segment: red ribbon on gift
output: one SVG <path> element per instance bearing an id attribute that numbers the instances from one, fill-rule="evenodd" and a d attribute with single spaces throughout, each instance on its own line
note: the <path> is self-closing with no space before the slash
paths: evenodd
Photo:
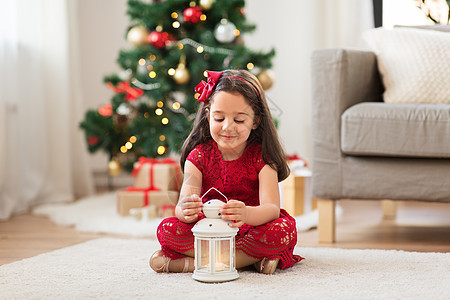
<path id="1" fill-rule="evenodd" d="M 140 192 L 139 191 L 144 193 L 144 202 L 143 207 L 148 206 L 149 204 L 149 191 L 153 190 L 150 188 L 140 188 L 132 187 L 128 187 L 127 186 L 126 191 L 136 192 Z"/>
<path id="2" fill-rule="evenodd" d="M 173 216 L 175 216 L 175 206 L 173 205 L 162 205 L 161 209 L 160 210 L 160 217 L 163 217 L 166 211 L 170 211 Z"/>
<path id="3" fill-rule="evenodd" d="M 294 155 L 286 155 L 287 160 L 292 161 L 296 160 L 300 160 L 304 162 L 304 166 L 306 167 L 307 165 L 307 161 L 303 158 L 298 156 L 297 154 L 292 154 Z"/>
<path id="4" fill-rule="evenodd" d="M 174 164 L 176 172 L 175 177 L 175 182 L 176 184 L 174 188 L 178 190 L 180 186 L 179 177 L 179 172 L 181 171 L 176 162 L 176 161 L 170 158 L 158 159 L 152 158 L 140 157 L 135 165 L 131 174 L 134 178 L 136 176 L 142 167 L 146 164 L 150 164 L 150 171 L 149 178 L 150 176 L 149 190 L 157 190 L 159 189 L 154 186 L 153 173 L 153 168 L 155 164 Z"/>
<path id="5" fill-rule="evenodd" d="M 120 82 L 115 86 L 110 82 L 107 83 L 107 86 L 115 92 L 118 93 L 126 93 L 125 100 L 128 101 L 135 100 L 140 97 L 144 94 L 144 92 L 141 88 L 132 87 L 129 82 L 123 81 L 124 82 Z"/>

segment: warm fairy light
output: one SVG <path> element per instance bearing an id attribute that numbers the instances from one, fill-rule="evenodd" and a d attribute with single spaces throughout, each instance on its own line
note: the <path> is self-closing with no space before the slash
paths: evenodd
<path id="1" fill-rule="evenodd" d="M 195 93 L 194 97 L 197 101 L 200 96 L 200 94 L 199 93 Z"/>
<path id="2" fill-rule="evenodd" d="M 145 118 L 149 118 L 150 115 L 149 112 L 145 112 L 144 115 Z"/>
<path id="3" fill-rule="evenodd" d="M 179 102 L 174 102 L 172 105 L 173 109 L 178 110 L 181 106 Z"/>
<path id="4" fill-rule="evenodd" d="M 155 110 L 155 114 L 158 115 L 162 115 L 163 114 L 163 110 L 160 108 L 159 108 Z"/>
<path id="5" fill-rule="evenodd" d="M 138 62 L 140 66 L 141 64 L 141 66 L 145 65 L 146 62 L 145 59 L 142 58 L 138 60 L 140 61 Z"/>
<path id="6" fill-rule="evenodd" d="M 121 146 L 120 150 L 122 153 L 126 153 L 128 150 L 125 146 Z"/>
<path id="7" fill-rule="evenodd" d="M 150 64 L 146 66 L 147 70 L 150 71 L 153 69 L 153 65 Z"/>
<path id="8" fill-rule="evenodd" d="M 252 69 L 254 68 L 254 64 L 250 62 L 250 63 L 247 64 L 247 69 L 251 70 Z"/>
<path id="9" fill-rule="evenodd" d="M 208 77 L 208 75 L 207 71 L 204 71 L 203 75 L 204 77 Z"/>
<path id="10" fill-rule="evenodd" d="M 169 123 L 169 119 L 165 117 L 165 119 L 164 117 L 161 121 L 163 125 L 164 124 L 165 125 Z"/>
<path id="11" fill-rule="evenodd" d="M 162 106 L 163 108 L 164 103 L 162 101 L 158 101 L 157 103 L 157 107 L 161 108 Z"/>
<path id="12" fill-rule="evenodd" d="M 127 142 L 125 145 L 125 146 L 127 149 L 131 149 L 133 146 L 131 142 Z"/>
<path id="13" fill-rule="evenodd" d="M 161 155 L 165 153 L 166 149 L 164 146 L 160 146 L 157 148 L 157 152 L 160 156 Z"/>
<path id="14" fill-rule="evenodd" d="M 156 60 L 156 56 L 152 54 L 149 56 L 149 58 L 151 61 L 155 61 Z"/>
<path id="15" fill-rule="evenodd" d="M 175 21 L 172 23 L 173 28 L 179 28 L 181 24 L 179 23 L 181 22 Z"/>
<path id="16" fill-rule="evenodd" d="M 202 21 L 205 21 L 207 18 L 205 14 L 203 14 L 200 16 L 200 20 Z"/>
<path id="17" fill-rule="evenodd" d="M 160 141 L 165 141 L 166 138 L 165 135 L 160 135 L 160 138 L 159 136 Z"/>
<path id="18" fill-rule="evenodd" d="M 136 136 L 131 136 L 129 140 L 131 143 L 135 143 L 137 139 Z"/>
<path id="19" fill-rule="evenodd" d="M 236 37 L 240 35 L 240 30 L 236 29 L 235 29 L 233 33 Z"/>
<path id="20" fill-rule="evenodd" d="M 149 74 L 150 79 L 151 78 L 155 78 L 156 76 L 156 72 L 155 71 L 151 71 Z"/>
<path id="21" fill-rule="evenodd" d="M 168 70 L 168 74 L 171 76 L 175 75 L 175 71 L 176 72 L 174 68 L 171 68 Z"/>
<path id="22" fill-rule="evenodd" d="M 197 49 L 198 54 L 199 53 L 202 53 L 204 50 L 205 49 L 201 46 L 200 45 Z"/>
<path id="23" fill-rule="evenodd" d="M 180 42 L 177 43 L 179 49 L 182 50 L 184 47 L 184 45 Z"/>
<path id="24" fill-rule="evenodd" d="M 159 26 L 155 26 L 157 27 L 155 28 L 157 32 L 161 32 L 163 30 L 163 26 L 161 25 L 157 25 Z"/>
<path id="25" fill-rule="evenodd" d="M 195 7 L 196 6 L 196 2 L 195 1 L 191 1 L 189 4 L 190 7 Z"/>
<path id="26" fill-rule="evenodd" d="M 176 12 L 172 12 L 171 17 L 175 19 L 178 18 L 178 13 Z"/>

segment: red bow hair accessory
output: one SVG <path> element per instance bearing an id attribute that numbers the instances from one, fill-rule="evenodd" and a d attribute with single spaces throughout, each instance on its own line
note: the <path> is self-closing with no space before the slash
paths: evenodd
<path id="1" fill-rule="evenodd" d="M 206 104 L 209 97 L 212 93 L 216 84 L 223 72 L 207 71 L 206 70 L 207 76 L 207 81 L 208 82 L 202 81 L 195 87 L 195 92 L 199 93 L 200 95 L 198 99 L 198 101 L 202 102 Z"/>

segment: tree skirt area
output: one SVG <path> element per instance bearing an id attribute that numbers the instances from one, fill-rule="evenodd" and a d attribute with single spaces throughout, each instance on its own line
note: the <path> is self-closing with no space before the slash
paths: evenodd
<path id="1" fill-rule="evenodd" d="M 272 275 L 259 274 L 251 268 L 239 271 L 240 277 L 234 281 L 223 283 L 203 283 L 193 280 L 190 273 L 155 273 L 148 265 L 149 256 L 160 247 L 158 242 L 152 239 L 129 239 L 101 238 L 73 246 L 57 250 L 20 261 L 0 266 L 0 298 L 5 299 L 85 299 L 89 298 L 112 299 L 315 299 L 448 299 L 450 276 L 450 253 L 422 253 L 391 250 L 347 250 L 335 248 L 313 248 L 297 247 L 294 252 L 306 258 L 287 270 L 278 270 Z"/>
<path id="2" fill-rule="evenodd" d="M 137 237 L 152 237 L 156 236 L 156 229 L 162 219 L 158 218 L 143 220 L 139 220 L 131 216 L 123 217 L 118 214 L 116 210 L 116 192 L 101 195 L 89 197 L 67 204 L 47 204 L 38 206 L 33 209 L 33 214 L 41 216 L 47 216 L 54 222 L 59 225 L 66 226 L 74 226 L 78 231 L 98 233 L 104 233 L 126 235 Z M 301 216 L 295 216 L 298 231 L 305 231 L 317 227 L 318 219 L 318 212 L 315 210 Z M 337 204 L 336 215 L 338 219 L 342 213 L 342 209 Z"/>

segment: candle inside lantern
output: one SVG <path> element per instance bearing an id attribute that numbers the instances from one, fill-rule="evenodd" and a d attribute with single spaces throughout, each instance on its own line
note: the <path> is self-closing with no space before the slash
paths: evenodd
<path id="1" fill-rule="evenodd" d="M 219 211 L 224 202 L 215 199 L 209 201 L 204 204 L 203 209 L 206 218 L 199 221 L 192 229 L 195 239 L 195 268 L 193 278 L 200 281 L 211 282 L 217 282 L 233 280 L 239 277 L 235 267 L 235 235 L 239 229 L 229 227 L 227 222 L 220 218 Z"/>

